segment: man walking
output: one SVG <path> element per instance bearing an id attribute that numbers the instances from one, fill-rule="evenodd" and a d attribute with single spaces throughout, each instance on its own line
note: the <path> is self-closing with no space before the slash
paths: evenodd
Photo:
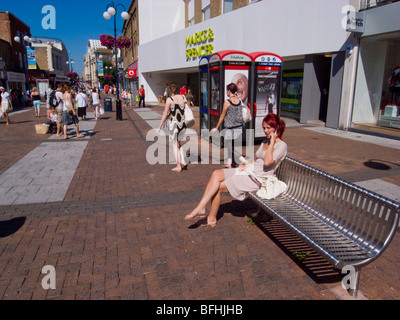
<path id="1" fill-rule="evenodd" d="M 143 108 L 145 108 L 145 94 L 144 85 L 141 85 L 141 88 L 139 90 L 139 107 L 140 109 L 141 103 L 143 100 Z"/>

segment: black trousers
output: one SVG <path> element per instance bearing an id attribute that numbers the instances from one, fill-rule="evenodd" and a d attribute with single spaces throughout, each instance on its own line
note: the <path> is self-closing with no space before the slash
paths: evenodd
<path id="1" fill-rule="evenodd" d="M 139 97 L 139 109 L 143 100 L 143 106 L 145 109 L 145 97 Z"/>

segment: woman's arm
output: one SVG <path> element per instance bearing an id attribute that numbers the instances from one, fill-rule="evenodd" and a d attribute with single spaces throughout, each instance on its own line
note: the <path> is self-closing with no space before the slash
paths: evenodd
<path id="1" fill-rule="evenodd" d="M 157 134 L 160 131 L 163 124 L 167 118 L 169 113 L 171 103 L 170 102 L 171 100 L 167 98 L 165 105 L 164 110 L 159 126 L 157 130 Z"/>
<path id="2" fill-rule="evenodd" d="M 264 158 L 264 166 L 267 167 L 268 167 L 274 164 L 275 162 L 274 158 L 273 157 L 274 148 L 276 143 L 277 135 L 274 131 L 270 136 L 270 143 L 268 147 L 267 151 Z"/>
<path id="3" fill-rule="evenodd" d="M 67 98 L 72 109 L 73 115 L 76 115 L 75 108 L 72 102 L 72 97 L 70 93 L 68 94 L 68 98 Z"/>
<path id="4" fill-rule="evenodd" d="M 214 129 L 215 129 L 219 130 L 218 129 L 221 125 L 227 113 L 228 107 L 229 109 L 230 103 L 227 101 L 225 101 L 223 107 L 223 109 L 217 124 Z"/>

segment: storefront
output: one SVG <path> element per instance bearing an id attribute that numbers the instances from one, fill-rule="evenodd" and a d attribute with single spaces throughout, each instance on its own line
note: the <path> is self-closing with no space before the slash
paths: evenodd
<path id="1" fill-rule="evenodd" d="M 366 30 L 360 39 L 359 51 L 352 118 L 352 127 L 356 129 L 368 130 L 396 135 L 400 136 L 400 32 L 395 7 L 400 8 L 399 2 L 380 8 L 366 11 Z M 382 24 L 375 24 L 372 22 L 379 18 Z M 373 26 L 368 29 L 368 25 Z"/>
<path id="2" fill-rule="evenodd" d="M 283 7 L 280 0 L 258 1 L 245 7 L 214 18 L 142 44 L 138 48 L 138 70 L 139 83 L 145 85 L 147 101 L 152 102 L 158 101 L 158 97 L 163 94 L 166 83 L 174 82 L 192 87 L 196 105 L 203 106 L 201 89 L 206 79 L 200 79 L 199 64 L 201 58 L 221 51 L 232 50 L 247 52 L 273 52 L 283 58 L 282 83 L 280 110 L 283 116 L 294 118 L 303 123 L 319 121 L 333 128 L 338 128 L 346 45 L 348 40 L 348 34 L 340 23 L 343 19 L 342 8 L 349 4 L 347 0 L 319 0 L 317 6 L 314 2 L 304 1 L 295 1 L 289 10 Z M 220 104 L 223 97 L 216 91 L 211 91 L 208 96 L 211 112 L 215 106 Z M 209 77 L 211 88 L 220 86 L 217 70 L 212 68 Z M 264 12 L 275 12 L 267 20 Z M 313 19 L 303 18 L 313 11 Z M 286 28 L 276 28 L 277 25 L 286 25 Z M 227 30 L 236 30 L 231 32 L 227 34 Z M 211 117 L 212 113 L 206 115 Z"/>
<path id="3" fill-rule="evenodd" d="M 7 71 L 7 89 L 10 91 L 14 89 L 16 90 L 20 90 L 25 92 L 27 90 L 26 85 L 26 74 L 22 73 L 13 72 L 9 71 L 8 73 Z"/>

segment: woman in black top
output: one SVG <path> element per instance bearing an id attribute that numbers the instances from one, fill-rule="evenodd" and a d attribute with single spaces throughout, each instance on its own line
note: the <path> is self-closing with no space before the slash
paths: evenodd
<path id="1" fill-rule="evenodd" d="M 171 83 L 169 87 L 170 92 L 171 96 L 167 98 L 165 106 L 163 115 L 158 128 L 157 133 L 160 131 L 163 124 L 168 117 L 169 119 L 169 123 L 168 127 L 169 131 L 169 140 L 172 144 L 177 165 L 171 170 L 175 172 L 180 172 L 185 169 L 186 169 L 187 165 L 184 158 L 183 150 L 181 146 L 180 140 L 182 140 L 182 136 L 185 132 L 186 126 L 184 116 L 184 111 L 186 102 L 186 98 L 183 96 L 178 94 L 179 88 L 175 83 Z"/>

